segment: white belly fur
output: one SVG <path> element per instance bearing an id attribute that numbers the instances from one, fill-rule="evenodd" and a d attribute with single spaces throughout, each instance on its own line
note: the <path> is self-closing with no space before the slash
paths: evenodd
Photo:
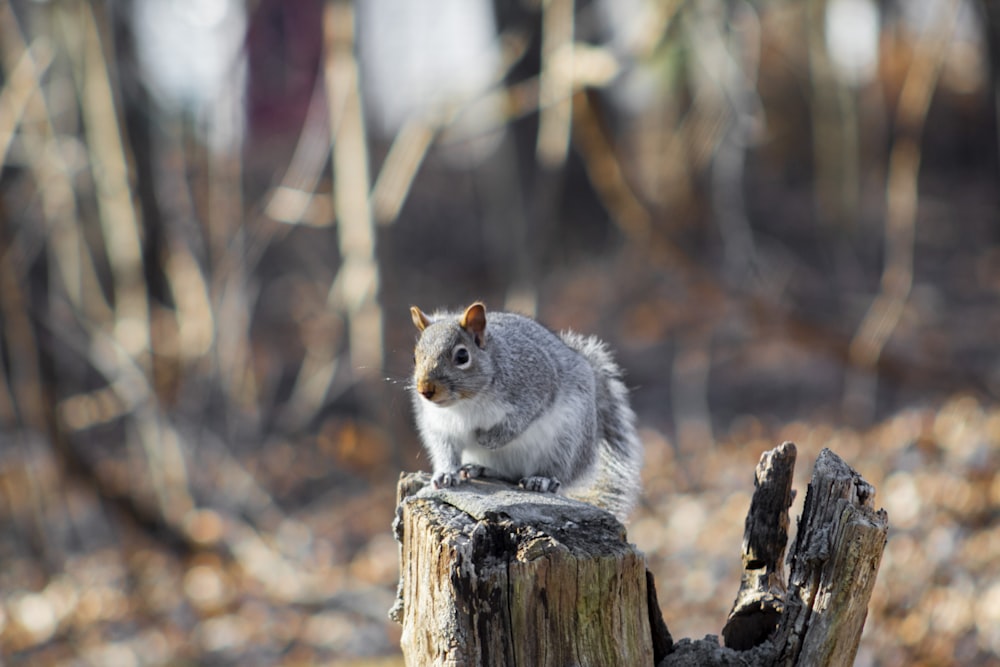
<path id="1" fill-rule="evenodd" d="M 425 412 L 434 428 L 446 434 L 461 447 L 461 464 L 477 464 L 490 468 L 506 478 L 515 479 L 542 473 L 542 467 L 556 459 L 569 459 L 571 452 L 564 452 L 562 456 L 554 456 L 551 448 L 560 446 L 559 437 L 568 433 L 579 432 L 581 415 L 587 414 L 585 408 L 565 395 L 557 398 L 551 407 L 528 426 L 523 433 L 506 445 L 494 450 L 483 448 L 476 442 L 473 433 L 475 428 L 486 429 L 500 422 L 512 407 L 495 402 L 463 401 L 445 408 L 425 404 Z M 463 437 L 455 438 L 460 432 Z"/>

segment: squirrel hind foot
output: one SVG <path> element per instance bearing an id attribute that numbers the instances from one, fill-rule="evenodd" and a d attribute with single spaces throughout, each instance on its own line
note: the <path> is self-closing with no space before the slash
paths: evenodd
<path id="1" fill-rule="evenodd" d="M 529 476 L 521 479 L 519 483 L 520 487 L 530 491 L 554 493 L 561 487 L 561 482 L 557 479 L 553 477 L 535 476 Z"/>

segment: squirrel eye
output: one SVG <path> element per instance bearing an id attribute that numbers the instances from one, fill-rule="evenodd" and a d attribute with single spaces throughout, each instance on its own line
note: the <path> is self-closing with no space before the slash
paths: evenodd
<path id="1" fill-rule="evenodd" d="M 453 362 L 460 368 L 465 368 L 470 364 L 471 358 L 468 349 L 463 345 L 459 345 L 454 349 L 452 354 Z"/>

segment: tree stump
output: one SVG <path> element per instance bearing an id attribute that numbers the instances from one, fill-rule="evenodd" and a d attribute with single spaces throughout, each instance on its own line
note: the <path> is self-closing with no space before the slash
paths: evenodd
<path id="1" fill-rule="evenodd" d="M 787 542 L 795 445 L 786 443 L 764 454 L 756 471 L 756 488 L 744 531 L 742 584 L 723 632 L 727 646 L 720 646 L 716 637 L 673 642 L 659 612 L 652 576 L 646 571 L 642 555 L 627 542 L 624 527 L 608 512 L 561 496 L 526 492 L 498 482 L 475 480 L 454 489 L 431 490 L 426 473 L 401 476 L 395 530 L 401 545 L 400 598 L 390 614 L 403 625 L 402 648 L 407 665 L 656 665 L 660 667 L 711 666 L 836 666 L 853 664 L 888 530 L 886 513 L 873 508 L 874 489 L 832 451 L 823 450 L 817 459 L 789 563 L 792 571 L 786 587 L 782 562 Z"/>
<path id="2" fill-rule="evenodd" d="M 401 543 L 401 605 L 393 609 L 403 626 L 401 645 L 407 665 L 514 665 L 561 666 L 654 665 L 654 657 L 646 570 L 643 555 L 625 541 L 625 528 L 608 512 L 562 496 L 523 491 L 498 482 L 474 480 L 453 489 L 433 490 L 428 486 L 418 493 L 413 490 L 428 482 L 427 475 L 403 475 L 395 530 Z"/>
<path id="3" fill-rule="evenodd" d="M 791 570 L 784 611 L 774 641 L 780 652 L 776 665 L 848 666 L 853 664 L 888 534 L 888 518 L 884 509 L 874 510 L 875 489 L 832 451 L 824 448 L 818 457 L 807 493 L 795 545 L 790 557 Z"/>

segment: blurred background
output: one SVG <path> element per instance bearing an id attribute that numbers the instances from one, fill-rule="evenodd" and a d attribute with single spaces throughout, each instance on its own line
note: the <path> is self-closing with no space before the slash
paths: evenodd
<path id="1" fill-rule="evenodd" d="M 415 336 L 407 306 L 461 308 L 476 299 L 607 339 L 626 369 L 646 448 L 644 495 L 628 533 L 650 561 L 667 623 L 676 638 L 719 634 L 738 587 L 743 523 L 759 454 L 788 438 L 799 445 L 797 514 L 815 456 L 829 446 L 876 486 L 892 526 L 858 659 L 858 665 L 996 665 L 1000 646 L 1000 192 L 997 97 L 1000 92 L 1000 6 L 971 0 L 244 0 L 0 1 L 0 651 L 9 665 L 399 665 L 399 628 L 387 619 L 397 579 L 397 549 L 390 532 L 399 472 L 429 468 L 414 432 L 406 388 Z"/>

